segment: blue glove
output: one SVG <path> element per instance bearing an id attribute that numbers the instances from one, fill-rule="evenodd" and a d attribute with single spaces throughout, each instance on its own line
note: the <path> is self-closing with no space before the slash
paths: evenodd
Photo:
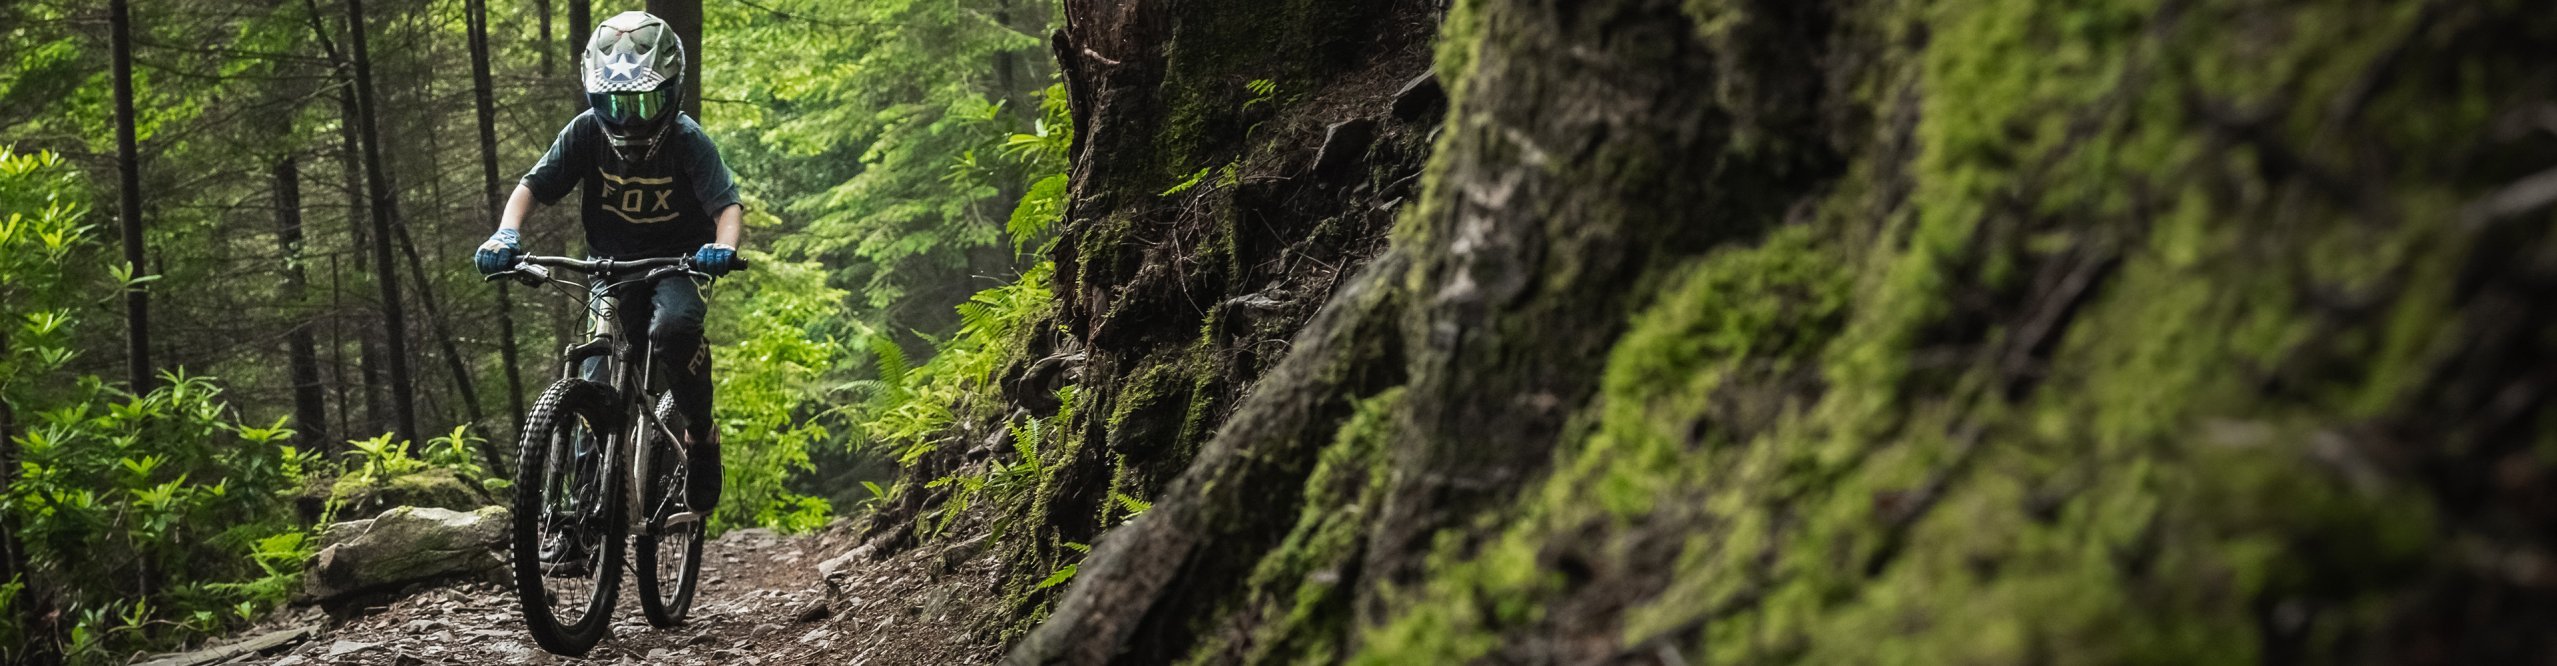
<path id="1" fill-rule="evenodd" d="M 723 276 L 735 268 L 736 250 L 731 246 L 713 243 L 702 246 L 694 254 L 690 262 L 691 268 L 696 271 L 716 277 Z"/>
<path id="2" fill-rule="evenodd" d="M 519 232 L 513 229 L 499 229 L 475 252 L 474 263 L 482 275 L 492 275 L 512 270 L 520 257 Z"/>

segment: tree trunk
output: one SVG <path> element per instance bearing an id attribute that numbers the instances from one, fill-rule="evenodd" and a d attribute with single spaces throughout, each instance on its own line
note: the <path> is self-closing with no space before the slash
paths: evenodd
<path id="1" fill-rule="evenodd" d="M 353 274 L 368 275 L 372 273 L 372 233 L 365 213 L 369 200 L 362 178 L 362 147 L 356 126 L 359 113 L 351 83 L 339 95 L 342 115 L 340 157 L 346 195 L 345 218 L 348 225 Z M 380 433 L 392 427 L 389 399 L 392 388 L 385 376 L 387 364 L 383 348 L 387 332 L 377 326 L 357 326 L 358 357 L 365 413 L 361 432 L 349 430 L 342 433 L 350 437 Z M 342 312 L 338 318 L 342 320 L 347 316 Z"/>
<path id="2" fill-rule="evenodd" d="M 282 298 L 293 306 L 295 320 L 287 339 L 289 370 L 295 402 L 295 432 L 304 444 L 328 441 L 326 396 L 317 359 L 316 344 L 310 320 L 302 314 L 307 312 L 308 279 L 303 260 L 304 239 L 299 188 L 300 176 L 296 159 L 289 156 L 278 161 L 273 172 L 279 246 L 283 248 L 287 264 Z"/>
<path id="3" fill-rule="evenodd" d="M 573 108 L 581 112 L 588 108 L 582 85 L 583 69 L 583 53 L 596 25 L 591 14 L 591 0 L 564 0 L 568 6 L 565 44 L 568 56 L 565 62 L 572 85 L 570 91 Z"/>
<path id="4" fill-rule="evenodd" d="M 538 72 L 540 80 L 547 82 L 553 76 L 555 56 L 552 8 L 550 0 L 536 0 L 535 4 L 538 26 L 537 50 L 540 54 Z M 478 15 L 484 24 L 485 20 L 484 8 Z"/>
<path id="5" fill-rule="evenodd" d="M 110 11 L 114 120 L 117 144 L 120 203 L 119 212 L 124 257 L 132 276 L 138 278 L 146 274 L 138 153 L 133 95 L 131 22 L 127 0 L 110 0 Z M 126 289 L 126 308 L 128 319 L 128 377 L 130 389 L 137 393 L 148 391 L 155 382 L 149 342 L 148 289 L 141 284 Z"/>
<path id="6" fill-rule="evenodd" d="M 420 299 L 431 329 L 437 337 L 438 344 L 453 378 L 468 422 L 476 423 L 483 418 L 475 386 L 470 374 L 466 358 L 461 353 L 433 290 L 419 253 L 404 221 L 392 228 L 418 286 Z M 477 444 L 491 471 L 498 472 L 508 469 L 505 460 L 493 442 L 482 437 Z"/>
<path id="7" fill-rule="evenodd" d="M 2207 0 L 2090 25 L 2084 7 L 1944 3 L 1924 12 L 1860 3 L 1475 0 L 1457 12 L 1437 54 L 1453 109 L 1388 254 L 1294 338 L 1294 350 L 1146 512 L 1097 541 L 1052 612 L 1010 652 L 1011 663 L 1811 663 L 2204 660 L 2233 652 L 2271 663 L 2332 661 L 2524 663 L 2549 653 L 2550 633 L 2524 631 L 2557 607 L 2548 586 L 2439 559 L 2470 533 L 2515 535 L 2554 524 L 2546 463 L 2519 452 L 2551 435 L 2543 399 L 2557 370 L 2546 307 L 2555 249 L 2544 196 L 2506 211 L 2486 202 L 2516 192 L 2549 162 L 2548 142 L 2471 140 L 2467 132 L 2550 105 L 2550 91 L 2508 86 L 2548 67 L 2543 52 L 2473 46 L 2545 42 L 2557 23 L 2514 6 L 2454 11 L 2336 13 Z M 1100 347 L 1138 293 L 1111 281 L 1133 204 L 1110 209 L 1114 159 L 1183 163 L 1135 107 L 1239 78 L 1178 56 L 1204 26 L 1245 6 L 1068 0 L 1069 29 L 1056 41 L 1093 132 L 1081 136 L 1069 235 L 1104 218 L 1112 237 L 1059 244 L 1059 308 Z M 2316 295 L 2339 280 L 2313 269 L 2359 242 L 2380 287 L 2337 302 Z M 2418 357 L 2373 356 L 2371 339 L 2459 342 Z M 2239 595 L 2204 595 L 2232 571 L 2275 582 Z M 2318 609 L 2314 629 L 2264 618 L 2281 604 Z M 2281 72 L 2254 86 L 2213 86 L 2223 71 Z M 2015 57 L 2057 44 L 2075 49 L 2064 64 Z M 2255 345 L 2230 334 L 2254 326 L 2294 331 Z M 2448 138 L 2377 137 L 2441 123 Z M 2466 100 L 2464 111 L 2372 100 Z M 1085 368 L 1085 397 L 1117 389 Z M 2332 27 L 2268 37 L 2261 25 Z M 2353 150 L 2307 149 L 2357 136 Z"/>
<path id="8" fill-rule="evenodd" d="M 680 39 L 685 51 L 682 107 L 685 113 L 699 120 L 702 112 L 701 89 L 701 67 L 707 51 L 702 43 L 702 0 L 649 0 L 646 4 L 648 12 L 667 22 Z"/>
<path id="9" fill-rule="evenodd" d="M 364 17 L 362 0 L 345 0 L 354 75 L 359 140 L 370 199 L 373 271 L 380 287 L 385 332 L 384 341 L 395 438 L 413 441 L 418 434 L 413 383 L 408 362 L 404 309 L 392 252 L 392 220 L 396 207 L 396 194 L 389 189 L 382 163 L 376 118 L 377 112 L 366 37 L 368 30 Z"/>
<path id="10" fill-rule="evenodd" d="M 493 223 L 502 213 L 505 197 L 501 189 L 496 142 L 494 100 L 487 26 L 487 0 L 470 0 L 466 9 L 472 56 L 480 154 L 487 201 L 487 220 Z M 511 424 L 510 435 L 524 420 L 523 390 L 510 289 L 508 283 L 502 281 L 497 283 L 499 343 Z"/>
<path id="11" fill-rule="evenodd" d="M 353 275 L 370 275 L 372 246 L 364 213 L 369 201 L 362 177 L 362 144 L 358 130 L 360 112 L 350 62 L 326 31 L 317 0 L 304 0 L 312 33 L 332 67 L 340 111 L 338 160 L 346 200 L 344 218 L 348 226 L 348 256 L 352 258 Z M 364 417 L 358 422 L 348 401 L 341 396 L 341 434 L 351 436 L 384 432 L 389 429 L 388 384 L 384 377 L 383 332 L 376 326 L 358 326 L 358 357 Z M 349 315 L 340 308 L 332 318 L 333 327 L 344 325 Z M 333 304 L 343 280 L 331 280 Z M 346 440 L 331 442 L 332 449 Z"/>

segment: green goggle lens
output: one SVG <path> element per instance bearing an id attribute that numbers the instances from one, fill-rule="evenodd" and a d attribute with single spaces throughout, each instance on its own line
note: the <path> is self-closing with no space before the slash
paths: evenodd
<path id="1" fill-rule="evenodd" d="M 592 104 L 604 118 L 617 124 L 624 124 L 653 121 L 665 112 L 664 94 L 657 92 L 618 92 L 601 95 Z"/>

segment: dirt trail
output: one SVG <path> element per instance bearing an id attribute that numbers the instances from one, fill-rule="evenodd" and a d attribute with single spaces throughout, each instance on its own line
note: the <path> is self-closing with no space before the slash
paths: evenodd
<path id="1" fill-rule="evenodd" d="M 822 574 L 820 564 L 855 549 L 850 530 L 839 526 L 812 535 L 782 536 L 760 529 L 733 531 L 705 545 L 704 584 L 689 624 L 671 629 L 650 628 L 639 615 L 635 593 L 626 582 L 612 635 L 583 658 L 564 658 L 542 652 L 524 631 L 512 590 L 484 583 L 459 584 L 422 591 L 333 620 L 310 608 L 242 636 L 317 622 L 315 634 L 289 647 L 214 663 L 229 664 L 402 666 L 583 663 L 692 665 L 701 664 L 988 664 L 1000 656 L 1000 645 L 987 626 L 995 561 L 961 554 L 966 549 L 925 549 L 874 560 L 863 555 L 843 556 L 833 577 Z"/>

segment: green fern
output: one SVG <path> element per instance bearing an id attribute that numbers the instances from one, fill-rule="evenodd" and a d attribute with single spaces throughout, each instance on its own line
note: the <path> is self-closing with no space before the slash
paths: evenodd
<path id="1" fill-rule="evenodd" d="M 873 336 L 868 340 L 869 351 L 873 354 L 874 366 L 879 383 L 892 386 L 903 384 L 912 367 L 902 347 L 888 336 Z"/>
<path id="2" fill-rule="evenodd" d="M 1070 582 L 1078 574 L 1079 563 L 1068 564 L 1054 572 L 1035 586 L 1034 590 L 1043 590 Z"/>
<path id="3" fill-rule="evenodd" d="M 1167 197 L 1174 196 L 1188 191 L 1196 187 L 1204 181 L 1212 169 L 1204 167 L 1181 182 L 1162 192 L 1158 196 Z"/>
<path id="4" fill-rule="evenodd" d="M 1268 79 L 1257 79 L 1246 83 L 1246 89 L 1254 95 L 1246 101 L 1242 108 L 1247 111 L 1258 105 L 1271 102 L 1275 97 L 1278 87 L 1275 81 Z"/>
<path id="5" fill-rule="evenodd" d="M 1042 467 L 1039 455 L 1039 447 L 1042 434 L 1042 423 L 1036 417 L 1029 417 L 1020 422 L 1007 425 L 1015 451 L 1020 456 L 1020 464 L 1032 472 L 1038 472 Z"/>
<path id="6" fill-rule="evenodd" d="M 1115 491 L 1110 493 L 1113 500 L 1128 512 L 1127 518 L 1132 519 L 1151 509 L 1151 502 Z"/>

